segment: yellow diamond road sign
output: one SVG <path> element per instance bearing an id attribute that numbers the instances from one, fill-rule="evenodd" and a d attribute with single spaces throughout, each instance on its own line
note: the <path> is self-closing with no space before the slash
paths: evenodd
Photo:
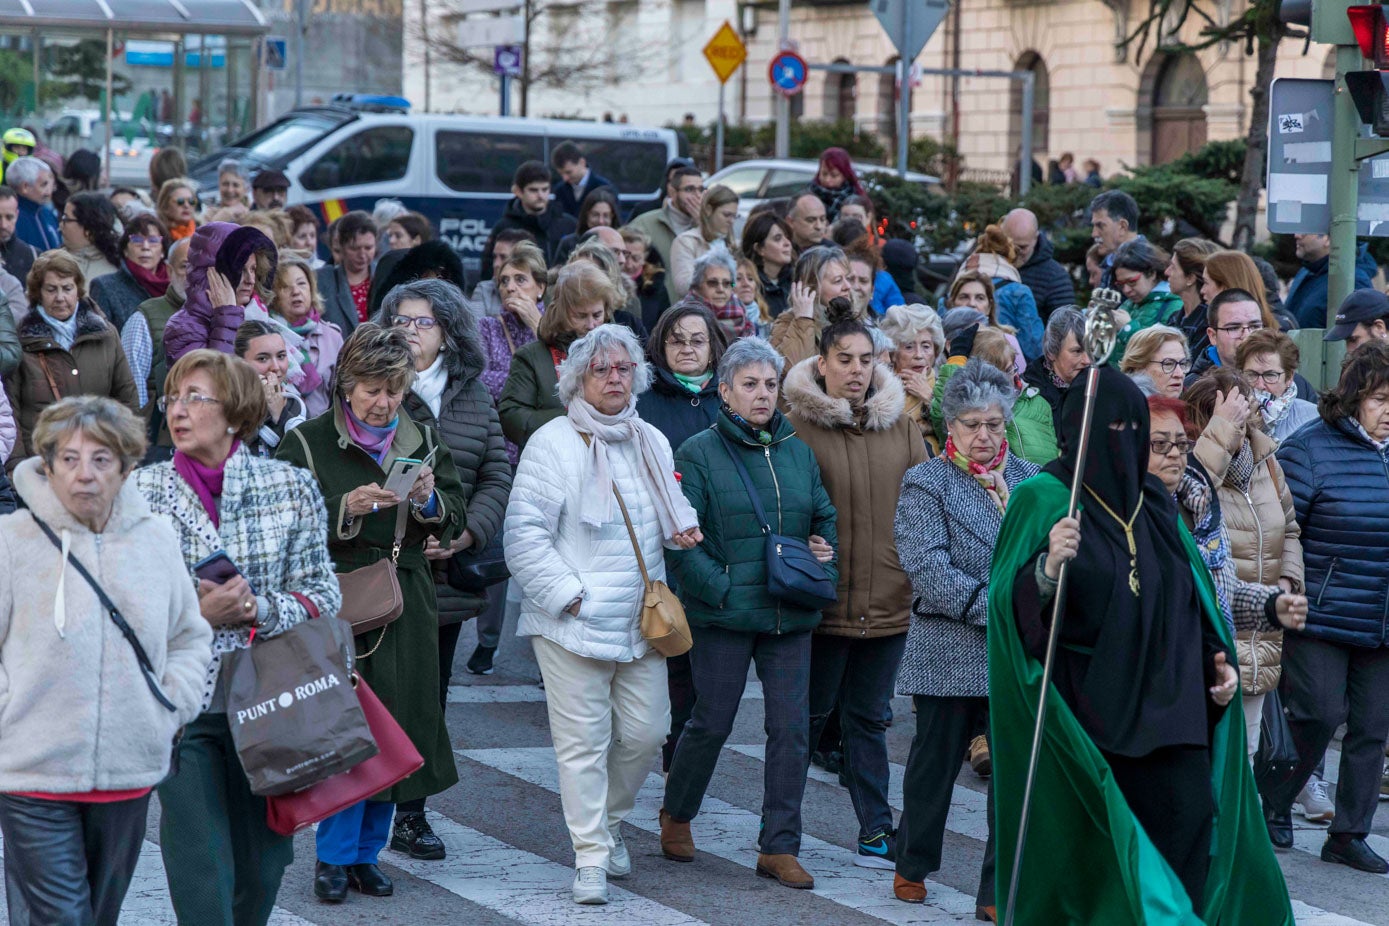
<path id="1" fill-rule="evenodd" d="M 702 51 L 722 84 L 725 83 L 747 58 L 746 47 L 730 23 L 726 20 Z"/>

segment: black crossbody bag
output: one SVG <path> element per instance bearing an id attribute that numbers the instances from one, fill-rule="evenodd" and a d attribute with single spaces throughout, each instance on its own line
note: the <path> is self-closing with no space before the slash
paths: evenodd
<path id="1" fill-rule="evenodd" d="M 744 464 L 732 443 L 720 432 L 720 437 L 744 485 L 764 535 L 768 591 L 775 597 L 796 607 L 817 611 L 833 607 L 837 602 L 837 588 L 811 550 L 806 540 L 773 532 L 763 505 Z"/>
<path id="2" fill-rule="evenodd" d="M 134 632 L 117 607 L 81 562 L 70 554 L 67 560 L 91 587 L 114 623 L 133 650 L 149 689 L 159 703 L 170 712 L 176 712 L 176 707 L 160 689 L 151 660 Z M 52 543 L 61 551 L 62 547 L 60 539 L 48 525 L 30 511 L 31 517 Z"/>

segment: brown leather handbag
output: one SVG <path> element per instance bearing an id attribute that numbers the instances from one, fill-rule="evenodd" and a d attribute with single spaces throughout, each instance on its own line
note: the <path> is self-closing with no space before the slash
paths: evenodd
<path id="1" fill-rule="evenodd" d="M 397 562 L 406 528 L 409 506 L 406 500 L 398 505 L 395 534 L 390 556 L 346 573 L 337 574 L 343 602 L 338 617 L 351 625 L 353 634 L 358 635 L 386 626 L 400 617 L 403 612 L 404 604 L 397 573 Z"/>
<path id="2" fill-rule="evenodd" d="M 623 498 L 614 482 L 612 489 L 622 513 L 644 583 L 644 596 L 640 622 L 642 636 L 652 648 L 666 658 L 686 654 L 692 647 L 692 637 L 683 605 L 667 584 L 660 580 L 652 580 L 649 576 L 642 552 Z"/>

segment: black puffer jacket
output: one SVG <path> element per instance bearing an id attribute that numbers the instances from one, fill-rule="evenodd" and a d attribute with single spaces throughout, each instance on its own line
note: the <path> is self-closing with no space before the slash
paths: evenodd
<path id="1" fill-rule="evenodd" d="M 1018 268 L 1022 283 L 1032 291 L 1040 317 L 1045 322 L 1056 308 L 1072 305 L 1076 301 L 1073 281 L 1062 265 L 1054 259 L 1054 245 L 1044 232 L 1039 232 L 1036 246 L 1029 260 Z"/>
<path id="2" fill-rule="evenodd" d="M 434 427 L 452 455 L 464 493 L 467 529 L 475 539 L 475 549 L 482 549 L 501 530 L 512 481 L 512 475 L 498 416 L 490 394 L 478 378 L 483 365 L 481 352 L 474 356 L 460 357 L 451 353 L 445 355 L 450 377 L 442 395 L 438 420 L 414 391 L 408 394 L 403 405 L 413 420 Z M 456 590 L 447 584 L 446 560 L 432 562 L 440 624 L 454 623 L 475 617 L 486 605 L 485 598 Z"/>
<path id="3" fill-rule="evenodd" d="M 654 371 L 652 387 L 637 398 L 637 410 L 640 418 L 660 430 L 670 443 L 673 453 L 690 437 L 713 424 L 718 415 L 720 407 L 716 378 L 712 377 L 698 394 L 692 393 L 676 380 L 672 373 L 658 367 Z"/>

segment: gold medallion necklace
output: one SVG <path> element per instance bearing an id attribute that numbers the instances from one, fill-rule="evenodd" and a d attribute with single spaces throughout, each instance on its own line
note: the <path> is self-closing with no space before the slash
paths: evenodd
<path id="1" fill-rule="evenodd" d="M 1140 587 L 1136 561 L 1137 549 L 1133 531 L 1133 526 L 1143 506 L 1143 499 L 1142 494 L 1132 516 L 1127 523 L 1104 502 L 1090 487 L 1086 486 L 1086 490 L 1107 514 L 1113 518 L 1124 530 L 1129 549 L 1131 570 L 1129 577 L 1129 586 L 1132 593 L 1135 597 L 1139 597 Z"/>

